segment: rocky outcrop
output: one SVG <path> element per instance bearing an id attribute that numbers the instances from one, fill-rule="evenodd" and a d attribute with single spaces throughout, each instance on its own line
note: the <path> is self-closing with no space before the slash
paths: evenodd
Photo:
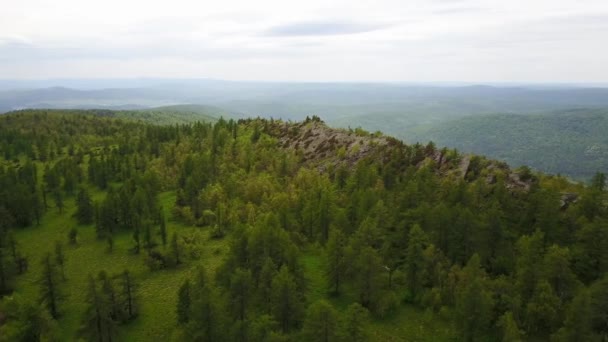
<path id="1" fill-rule="evenodd" d="M 579 197 L 578 194 L 572 193 L 562 193 L 560 199 L 560 208 L 561 210 L 565 210 L 572 204 L 577 202 Z"/>

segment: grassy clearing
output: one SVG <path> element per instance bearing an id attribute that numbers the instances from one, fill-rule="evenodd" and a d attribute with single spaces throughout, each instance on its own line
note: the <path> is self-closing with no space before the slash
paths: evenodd
<path id="1" fill-rule="evenodd" d="M 114 250 L 109 254 L 106 241 L 97 240 L 93 226 L 79 226 L 72 215 L 75 210 L 74 199 L 66 200 L 66 207 L 62 215 L 54 208 L 50 208 L 39 225 L 16 231 L 16 237 L 22 251 L 29 259 L 29 269 L 23 276 L 19 277 L 17 287 L 20 293 L 31 298 L 38 298 L 37 278 L 41 269 L 40 260 L 48 252 L 54 252 L 55 241 L 61 241 L 64 245 L 66 260 L 65 270 L 67 281 L 62 284 L 64 299 L 60 304 L 61 317 L 59 323 L 61 340 L 73 340 L 79 328 L 81 315 L 85 308 L 85 297 L 88 274 L 95 276 L 103 269 L 109 274 L 117 274 L 127 269 L 133 274 L 138 285 L 139 318 L 120 328 L 120 340 L 136 341 L 169 340 L 175 323 L 175 314 L 176 292 L 184 278 L 188 277 L 200 264 L 212 272 L 218 266 L 227 248 L 226 241 L 209 239 L 209 233 L 207 229 L 188 227 L 169 221 L 167 226 L 169 233 L 188 234 L 200 237 L 200 258 L 191 261 L 177 269 L 151 272 L 144 263 L 145 254 L 135 255 L 129 252 L 133 245 L 131 233 L 127 232 L 116 234 L 114 238 Z M 160 195 L 160 201 L 166 209 L 172 207 L 176 197 L 173 193 L 167 192 Z M 73 227 L 78 228 L 78 243 L 75 247 L 68 244 L 68 232 Z M 95 200 L 102 198 L 104 193 L 97 192 L 92 194 Z"/>

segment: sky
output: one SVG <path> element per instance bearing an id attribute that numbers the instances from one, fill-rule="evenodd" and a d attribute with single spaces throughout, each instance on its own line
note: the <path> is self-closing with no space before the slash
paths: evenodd
<path id="1" fill-rule="evenodd" d="M 0 0 L 0 79 L 99 78 L 208 78 L 232 80 L 301 81 L 443 82 L 608 82 L 608 4 L 607 0 L 337 0 L 286 1 L 282 0 L 85 0 Z"/>

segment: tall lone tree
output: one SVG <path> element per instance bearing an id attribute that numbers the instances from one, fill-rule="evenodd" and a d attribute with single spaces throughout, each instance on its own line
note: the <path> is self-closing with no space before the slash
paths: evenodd
<path id="1" fill-rule="evenodd" d="M 159 216 L 160 222 L 160 234 L 163 247 L 166 247 L 167 241 L 167 233 L 166 220 L 165 220 L 163 208 L 161 206 L 160 211 L 160 218 Z"/>
<path id="2" fill-rule="evenodd" d="M 188 323 L 190 314 L 191 296 L 190 292 L 191 288 L 189 279 L 186 279 L 179 288 L 178 293 L 178 299 L 176 313 L 177 311 L 177 318 L 178 324 L 183 324 Z"/>
<path id="3" fill-rule="evenodd" d="M 91 199 L 87 191 L 83 187 L 78 194 L 76 202 L 77 210 L 75 216 L 80 224 L 89 224 L 93 223 L 94 216 L 95 212 L 93 204 Z"/>
<path id="4" fill-rule="evenodd" d="M 55 262 L 59 267 L 61 271 L 61 275 L 63 280 L 66 280 L 65 273 L 65 261 L 66 261 L 64 252 L 63 251 L 63 246 L 61 242 L 56 240 L 55 245 Z"/>
<path id="5" fill-rule="evenodd" d="M 136 287 L 133 278 L 131 274 L 128 270 L 124 270 L 120 278 L 121 282 L 122 290 L 123 305 L 125 309 L 127 316 L 127 320 L 131 320 L 137 316 L 137 313 L 135 297 L 135 291 Z"/>
<path id="6" fill-rule="evenodd" d="M 325 271 L 327 280 L 332 292 L 336 295 L 340 293 L 340 287 L 347 271 L 346 265 L 347 266 L 346 254 L 345 250 L 347 242 L 345 235 L 338 229 L 333 229 L 330 234 L 326 246 L 326 267 Z"/>
<path id="7" fill-rule="evenodd" d="M 38 282 L 40 286 L 40 302 L 46 307 L 53 318 L 57 319 L 59 315 L 58 307 L 58 303 L 60 299 L 59 276 L 55 265 L 52 260 L 51 254 L 47 253 L 43 258 L 41 263 L 42 265 L 42 272 Z"/>
<path id="8" fill-rule="evenodd" d="M 89 274 L 88 288 L 87 286 L 86 299 L 87 306 L 82 321 L 81 334 L 90 341 L 109 342 L 113 341 L 113 337 L 115 336 L 115 323 L 111 316 L 111 309 L 108 300 L 98 288 L 94 278 Z"/>

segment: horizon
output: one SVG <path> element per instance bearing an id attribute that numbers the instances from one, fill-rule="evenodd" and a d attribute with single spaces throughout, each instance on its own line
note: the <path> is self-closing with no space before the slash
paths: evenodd
<path id="1" fill-rule="evenodd" d="M 599 88 L 608 87 L 608 81 L 545 81 L 541 80 L 537 81 L 444 81 L 440 80 L 432 81 L 400 80 L 389 81 L 373 80 L 294 80 L 230 79 L 195 77 L 183 77 L 179 78 L 167 77 L 85 77 L 81 78 L 63 77 L 54 77 L 50 78 L 27 78 L 23 79 L 9 78 L 0 78 L 0 87 L 4 86 L 6 91 L 8 85 L 15 84 L 56 83 L 56 85 L 46 85 L 38 88 L 66 88 L 78 90 L 82 88 L 68 84 L 74 82 L 86 82 L 104 84 L 114 83 L 118 84 L 109 88 L 131 88 L 135 86 L 117 86 L 121 82 L 139 82 L 146 83 L 145 87 L 162 85 L 154 82 L 176 82 L 193 83 L 212 82 L 260 84 L 271 84 L 316 85 L 383 85 L 406 86 L 453 87 L 495 87 L 499 88 L 522 87 L 540 87 L 544 86 L 582 88 L 580 87 Z M 16 90 L 24 90 L 21 88 L 10 88 Z"/>

